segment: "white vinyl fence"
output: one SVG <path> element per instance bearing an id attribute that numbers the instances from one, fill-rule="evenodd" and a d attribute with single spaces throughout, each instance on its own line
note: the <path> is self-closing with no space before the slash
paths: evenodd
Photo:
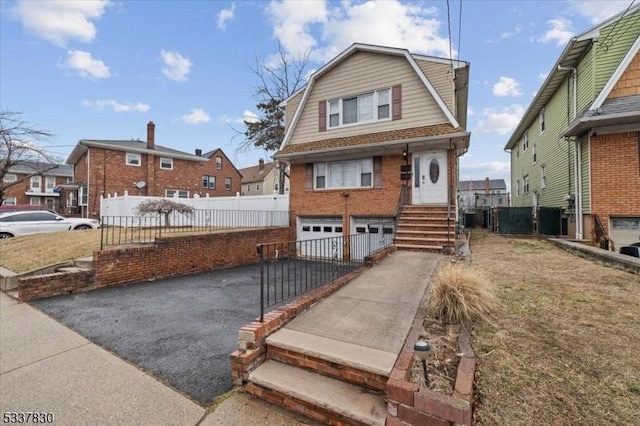
<path id="1" fill-rule="evenodd" d="M 103 225 L 131 227 L 180 226 L 194 226 L 218 228 L 281 226 L 289 226 L 289 194 L 283 195 L 234 196 L 226 197 L 201 197 L 196 195 L 192 198 L 132 196 L 125 191 L 124 195 L 110 195 L 101 199 L 101 213 Z M 188 215 L 173 212 L 169 218 L 169 223 L 165 223 L 164 216 L 151 215 L 139 216 L 136 211 L 138 204 L 144 201 L 168 199 L 185 204 L 194 208 L 194 214 Z"/>

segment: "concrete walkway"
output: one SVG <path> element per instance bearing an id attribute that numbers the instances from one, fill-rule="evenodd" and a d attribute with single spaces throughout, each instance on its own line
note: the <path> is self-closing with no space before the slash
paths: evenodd
<path id="1" fill-rule="evenodd" d="M 308 353 L 320 353 L 347 362 L 355 367 L 370 367 L 364 369 L 388 376 L 401 350 L 431 275 L 441 256 L 437 254 L 399 251 L 386 258 L 379 264 L 364 273 L 334 294 L 298 317 L 268 339 L 267 342 L 287 347 Z"/>
<path id="2" fill-rule="evenodd" d="M 312 424 L 299 417 L 247 395 L 234 393 L 212 412 L 207 412 L 204 408 L 147 374 L 96 345 L 37 310 L 0 292 L 0 412 L 36 412 L 54 413 L 55 424 L 76 425 L 99 424 L 122 425 L 258 425 L 268 424 L 291 425 Z"/>

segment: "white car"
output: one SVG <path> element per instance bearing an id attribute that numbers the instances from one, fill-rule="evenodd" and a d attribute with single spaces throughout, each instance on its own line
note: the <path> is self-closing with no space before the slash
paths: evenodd
<path id="1" fill-rule="evenodd" d="M 48 211 L 18 211 L 10 212 L 0 213 L 0 238 L 9 238 L 17 236 L 40 233 L 44 233 L 73 230 L 83 230 L 100 228 L 100 223 L 98 220 L 81 218 L 66 218 Z"/>

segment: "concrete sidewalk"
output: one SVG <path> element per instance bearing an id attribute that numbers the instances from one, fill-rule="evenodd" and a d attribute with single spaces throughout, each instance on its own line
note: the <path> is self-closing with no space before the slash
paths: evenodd
<path id="1" fill-rule="evenodd" d="M 99 425 L 257 425 L 270 424 L 293 425 L 309 424 L 297 416 L 292 415 L 279 408 L 244 394 L 233 394 L 212 412 L 207 412 L 204 408 L 130 364 L 101 348 L 37 310 L 0 292 L 0 412 L 37 412 L 54 413 L 55 424 L 76 425 L 94 424 Z"/>

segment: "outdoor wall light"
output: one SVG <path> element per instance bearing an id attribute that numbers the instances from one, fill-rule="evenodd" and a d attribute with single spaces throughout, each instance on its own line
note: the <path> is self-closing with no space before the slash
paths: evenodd
<path id="1" fill-rule="evenodd" d="M 430 345 L 427 341 L 419 340 L 414 345 L 414 351 L 416 356 L 421 360 L 424 372 L 425 384 L 429 387 L 429 379 L 427 370 L 426 361 L 428 353 L 431 349 Z"/>

